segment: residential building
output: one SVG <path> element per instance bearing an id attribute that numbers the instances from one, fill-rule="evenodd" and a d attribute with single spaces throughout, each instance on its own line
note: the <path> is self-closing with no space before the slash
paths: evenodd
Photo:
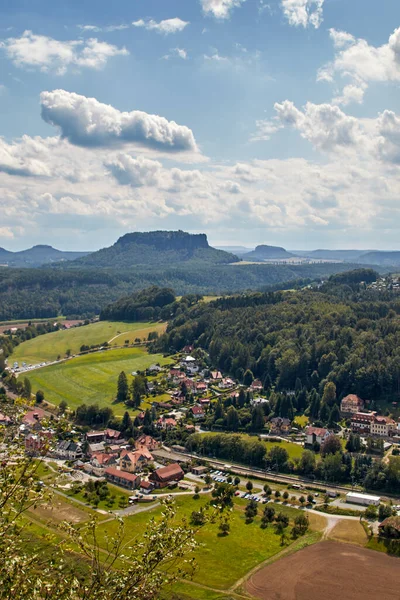
<path id="1" fill-rule="evenodd" d="M 0 414 L 0 425 L 9 425 L 12 423 L 12 419 L 8 416 L 1 413 Z"/>
<path id="2" fill-rule="evenodd" d="M 193 406 L 191 409 L 193 416 L 195 420 L 204 418 L 205 414 L 204 409 L 202 406 Z"/>
<path id="3" fill-rule="evenodd" d="M 107 480 L 111 483 L 118 485 L 127 489 L 132 490 L 139 488 L 141 480 L 140 476 L 132 473 L 126 472 L 121 471 L 114 467 L 108 467 L 105 471 L 105 476 Z"/>
<path id="4" fill-rule="evenodd" d="M 222 380 L 222 375 L 220 371 L 211 371 L 210 375 L 210 379 L 215 382 Z"/>
<path id="5" fill-rule="evenodd" d="M 86 434 L 86 439 L 89 444 L 95 444 L 100 443 L 105 441 L 106 437 L 106 432 L 104 431 L 91 431 Z"/>
<path id="6" fill-rule="evenodd" d="M 392 435 L 396 432 L 397 426 L 396 422 L 392 419 L 388 417 L 384 416 L 380 416 L 376 415 L 371 423 L 371 427 L 370 432 L 372 435 L 376 435 L 384 437 L 388 437 Z"/>
<path id="7" fill-rule="evenodd" d="M 207 467 L 203 465 L 198 465 L 193 467 L 192 468 L 192 473 L 199 476 L 204 475 L 208 472 L 208 467 Z"/>
<path id="8" fill-rule="evenodd" d="M 25 450 L 28 455 L 35 455 L 39 454 L 44 451 L 46 447 L 48 442 L 45 437 L 41 436 L 38 434 L 30 434 L 25 437 Z"/>
<path id="9" fill-rule="evenodd" d="M 166 418 L 161 417 L 157 420 L 156 424 L 159 429 L 163 429 L 168 430 L 166 429 L 171 429 L 177 426 L 177 423 L 175 419 L 166 417 Z"/>
<path id="10" fill-rule="evenodd" d="M 140 484 L 140 491 L 144 494 L 150 494 L 151 492 L 154 488 L 154 484 L 151 482 L 146 480 L 142 480 Z"/>
<path id="11" fill-rule="evenodd" d="M 276 417 L 270 420 L 271 429 L 271 433 L 282 434 L 287 434 L 290 430 L 291 426 L 291 422 L 290 419 L 280 417 Z"/>
<path id="12" fill-rule="evenodd" d="M 149 451 L 144 445 L 141 448 L 133 452 L 125 451 L 121 453 L 120 460 L 120 466 L 121 470 L 132 473 L 141 472 L 145 466 L 147 466 L 148 462 L 153 461 L 153 457 Z"/>
<path id="13" fill-rule="evenodd" d="M 56 448 L 55 452 L 57 457 L 62 459 L 71 460 L 76 460 L 82 458 L 83 454 L 81 446 L 77 443 L 73 441 L 64 440 L 59 442 Z"/>
<path id="14" fill-rule="evenodd" d="M 105 432 L 105 439 L 108 445 L 109 444 L 115 444 L 124 443 L 125 441 L 122 432 L 112 429 L 106 429 Z"/>
<path id="15" fill-rule="evenodd" d="M 352 415 L 351 420 L 351 428 L 353 433 L 366 434 L 370 433 L 371 429 L 371 424 L 374 419 L 376 415 L 376 412 L 357 412 Z"/>
<path id="16" fill-rule="evenodd" d="M 45 417 L 45 412 L 41 409 L 37 407 L 37 408 L 27 412 L 22 419 L 22 423 L 27 426 L 35 429 L 36 425 L 40 425 L 40 421 Z M 38 427 L 39 430 L 42 427 Z"/>
<path id="17" fill-rule="evenodd" d="M 156 470 L 149 476 L 149 480 L 153 482 L 156 488 L 162 488 L 167 486 L 173 482 L 176 482 L 184 478 L 184 473 L 180 466 L 176 462 L 169 465 Z"/>
<path id="18" fill-rule="evenodd" d="M 259 392 L 263 390 L 263 386 L 261 381 L 258 379 L 256 379 L 251 383 L 250 388 L 253 391 L 257 391 Z"/>
<path id="19" fill-rule="evenodd" d="M 138 449 L 143 446 L 147 447 L 149 449 L 148 450 L 152 451 L 160 447 L 160 443 L 153 438 L 153 437 L 148 435 L 142 434 L 135 442 L 135 448 Z"/>
<path id="20" fill-rule="evenodd" d="M 350 416 L 356 413 L 363 411 L 365 403 L 361 398 L 354 394 L 350 394 L 342 399 L 340 406 L 340 411 L 343 416 Z"/>
<path id="21" fill-rule="evenodd" d="M 310 426 L 305 430 L 306 438 L 306 445 L 312 445 L 315 443 L 321 444 L 332 434 L 327 429 Z"/>
<path id="22" fill-rule="evenodd" d="M 104 442 L 100 442 L 98 443 L 89 443 L 88 446 L 87 453 L 90 457 L 91 456 L 96 453 L 101 453 L 105 451 L 105 444 Z"/>

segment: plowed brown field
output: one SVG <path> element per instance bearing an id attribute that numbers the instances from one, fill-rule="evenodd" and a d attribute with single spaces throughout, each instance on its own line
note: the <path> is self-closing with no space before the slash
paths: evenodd
<path id="1" fill-rule="evenodd" d="M 308 547 L 261 569 L 250 577 L 245 586 L 248 593 L 263 600 L 333 600 L 400 600 L 400 559 L 378 552 L 334 542 L 326 541 Z"/>

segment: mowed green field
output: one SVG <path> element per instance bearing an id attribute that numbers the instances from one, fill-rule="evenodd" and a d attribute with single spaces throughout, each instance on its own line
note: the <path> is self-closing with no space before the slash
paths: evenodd
<path id="1" fill-rule="evenodd" d="M 58 356 L 64 357 L 67 350 L 71 350 L 71 354 L 77 354 L 83 344 L 90 346 L 108 341 L 112 345 L 123 345 L 128 338 L 132 343 L 135 338 L 147 339 L 148 334 L 152 331 L 162 332 L 166 325 L 162 323 L 144 323 L 140 322 L 132 323 L 102 321 L 92 324 L 54 332 L 40 336 L 22 343 L 13 351 L 12 360 L 19 362 L 23 361 L 29 364 L 36 364 L 56 360 Z"/>
<path id="2" fill-rule="evenodd" d="M 116 415 L 123 415 L 126 407 L 122 404 L 111 404 L 116 394 L 118 374 L 124 370 L 131 382 L 130 374 L 134 371 L 143 370 L 154 363 L 167 364 L 171 361 L 158 354 L 148 354 L 145 348 L 123 348 L 121 349 L 102 351 L 73 358 L 67 361 L 32 371 L 27 374 L 32 386 L 33 394 L 40 388 L 44 392 L 45 400 L 57 406 L 64 399 L 68 404 L 69 408 L 74 409 L 83 403 L 90 404 L 96 403 L 100 406 L 111 406 Z"/>

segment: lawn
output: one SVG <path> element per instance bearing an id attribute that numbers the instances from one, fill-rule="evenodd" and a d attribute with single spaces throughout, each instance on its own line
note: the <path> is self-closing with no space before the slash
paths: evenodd
<path id="1" fill-rule="evenodd" d="M 292 442 L 286 441 L 277 442 L 265 441 L 264 443 L 269 451 L 274 447 L 278 446 L 284 448 L 289 453 L 289 459 L 300 458 L 304 449 L 301 445 Z"/>
<path id="2" fill-rule="evenodd" d="M 282 550 L 280 536 L 275 533 L 274 527 L 269 526 L 265 529 L 260 529 L 260 517 L 264 505 L 259 505 L 259 514 L 252 523 L 246 525 L 244 513 L 246 502 L 242 500 L 236 500 L 231 516 L 231 530 L 228 536 L 222 537 L 218 536 L 218 528 L 217 524 L 204 526 L 198 533 L 197 540 L 199 545 L 195 552 L 198 565 L 193 581 L 223 590 L 227 589 L 254 567 Z M 128 545 L 144 532 L 150 518 L 159 516 L 162 508 L 156 506 L 153 510 L 137 514 L 124 520 L 126 541 Z M 192 496 L 187 496 L 176 498 L 177 516 L 178 520 L 185 516 L 189 518 L 192 511 L 197 510 L 210 499 L 206 496 L 201 496 L 199 500 L 194 500 Z M 99 536 L 100 544 L 106 544 L 106 535 L 117 531 L 117 522 L 111 521 L 99 526 Z M 288 514 L 291 519 L 298 515 L 300 511 L 288 507 L 280 506 L 275 509 Z"/>
<path id="3" fill-rule="evenodd" d="M 110 510 L 117 510 L 124 508 L 128 506 L 128 499 L 132 494 L 132 492 L 125 491 L 121 488 L 110 484 L 107 484 L 110 493 L 106 500 L 100 500 L 97 506 L 98 509 L 109 511 Z M 75 499 L 85 503 L 89 506 L 89 502 L 84 489 L 81 491 L 76 493 L 72 493 L 72 489 L 66 493 L 70 496 L 71 500 Z"/>
<path id="4" fill-rule="evenodd" d="M 129 382 L 132 378 L 128 376 L 134 371 L 143 370 L 154 363 L 166 364 L 170 361 L 157 354 L 150 355 L 144 348 L 127 348 L 106 351 L 80 356 L 58 364 L 31 371 L 28 376 L 31 382 L 34 394 L 38 389 L 43 390 L 46 401 L 57 405 L 64 399 L 70 408 L 74 409 L 83 403 L 90 404 L 96 403 L 100 406 L 112 406 L 115 415 L 123 415 L 126 407 L 122 404 L 112 404 L 116 393 L 118 375 L 122 370 L 127 373 Z"/>
<path id="5" fill-rule="evenodd" d="M 82 345 L 90 345 L 100 344 L 107 341 L 113 345 L 123 345 L 127 339 L 132 343 L 136 338 L 147 339 L 149 332 L 154 331 L 162 332 L 165 328 L 165 323 L 133 323 L 101 321 L 87 325 L 49 333 L 24 342 L 15 349 L 12 356 L 13 361 L 35 364 L 56 360 L 58 356 L 64 357 L 67 350 L 71 350 L 71 354 L 78 353 Z"/>

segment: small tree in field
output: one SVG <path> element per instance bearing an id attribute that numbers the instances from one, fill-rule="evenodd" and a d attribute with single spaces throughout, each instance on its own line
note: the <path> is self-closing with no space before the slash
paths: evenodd
<path id="1" fill-rule="evenodd" d="M 299 501 L 302 507 L 304 506 L 305 502 L 306 501 L 304 496 L 301 496 L 299 499 Z"/>
<path id="2" fill-rule="evenodd" d="M 286 502 L 288 500 L 289 496 L 288 490 L 287 492 L 286 489 L 283 493 L 283 498 Z"/>
<path id="3" fill-rule="evenodd" d="M 236 487 L 239 486 L 240 482 L 240 478 L 237 476 L 235 476 L 234 480 L 234 484 Z"/>
<path id="4" fill-rule="evenodd" d="M 278 499 L 281 497 L 281 492 L 278 490 L 276 490 L 275 493 L 275 498 Z"/>
<path id="5" fill-rule="evenodd" d="M 267 484 L 265 484 L 263 488 L 265 495 L 269 497 L 270 495 L 271 497 L 272 491 L 269 485 Z"/>
<path id="6" fill-rule="evenodd" d="M 251 481 L 247 481 L 246 486 L 246 488 L 250 494 L 253 489 L 253 483 Z"/>

